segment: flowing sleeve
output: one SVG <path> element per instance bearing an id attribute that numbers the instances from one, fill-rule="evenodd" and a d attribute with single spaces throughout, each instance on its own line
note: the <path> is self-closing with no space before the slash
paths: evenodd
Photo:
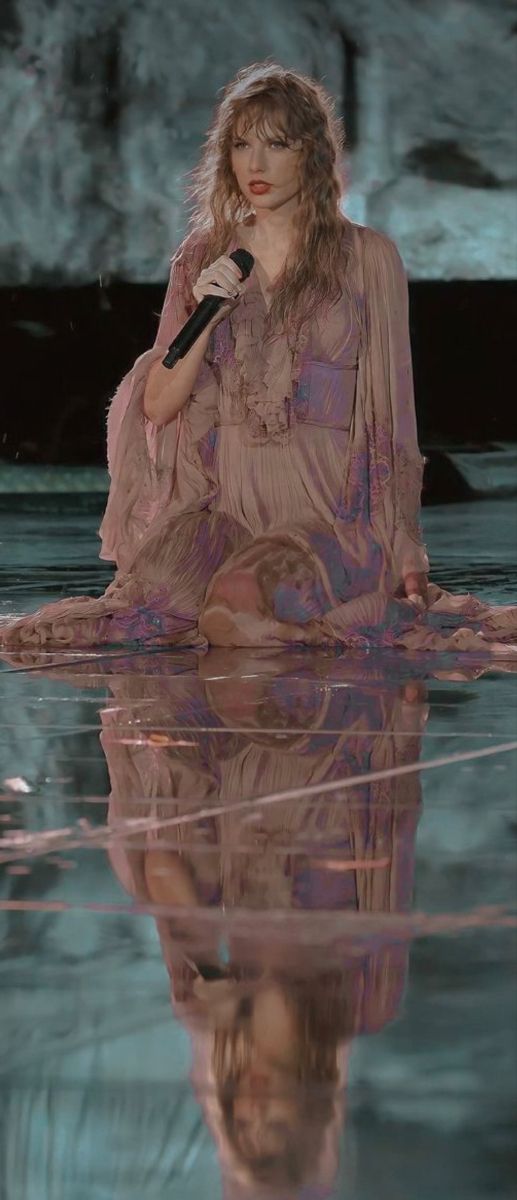
<path id="1" fill-rule="evenodd" d="M 182 414 L 164 426 L 155 426 L 143 413 L 143 399 L 149 372 L 154 363 L 164 358 L 169 345 L 192 311 L 195 303 L 192 298 L 191 283 L 195 280 L 200 246 L 190 234 L 182 243 L 170 261 L 169 279 L 154 345 L 138 357 L 119 385 L 111 401 L 107 416 L 107 455 L 110 484 L 106 509 L 99 530 L 101 541 L 100 558 L 113 560 L 121 570 L 128 566 L 142 537 L 153 519 L 170 502 L 175 480 L 178 440 L 181 428 Z M 217 388 L 216 382 L 207 351 L 194 385 L 192 395 L 205 388 Z"/>
<path id="2" fill-rule="evenodd" d="M 368 392 L 367 407 L 368 438 L 373 459 L 373 472 L 378 486 L 375 501 L 382 506 L 385 526 L 390 532 L 394 581 L 400 584 L 409 572 L 429 572 L 429 560 L 423 543 L 420 516 L 424 460 L 419 450 L 416 417 L 409 323 L 408 281 L 402 259 L 394 242 L 383 232 L 364 227 L 364 287 L 367 341 Z"/>

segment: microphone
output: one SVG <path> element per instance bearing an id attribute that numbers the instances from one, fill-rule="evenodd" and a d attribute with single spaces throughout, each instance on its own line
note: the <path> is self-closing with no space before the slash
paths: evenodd
<path id="1" fill-rule="evenodd" d="M 187 353 L 221 306 L 229 300 L 224 296 L 207 295 L 203 298 L 171 343 L 166 356 L 162 361 L 163 366 L 170 368 Z M 242 279 L 248 278 L 254 264 L 254 256 L 245 249 L 239 248 L 229 256 L 240 269 Z"/>

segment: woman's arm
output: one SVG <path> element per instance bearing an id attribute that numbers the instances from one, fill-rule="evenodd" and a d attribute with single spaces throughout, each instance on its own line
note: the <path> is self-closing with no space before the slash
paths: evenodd
<path id="1" fill-rule="evenodd" d="M 206 376 L 211 376 L 211 369 L 205 359 L 212 328 L 211 322 L 196 340 L 189 352 L 170 369 L 162 366 L 162 358 L 155 360 L 149 369 L 142 400 L 142 410 L 146 418 L 158 426 L 165 425 L 174 419 L 190 397 L 196 383 L 203 385 Z M 153 348 L 164 346 L 164 357 L 170 343 L 186 322 L 195 304 L 191 295 L 191 276 L 196 276 L 197 270 L 193 260 L 196 252 L 191 239 L 187 238 L 172 257 L 169 279 Z"/>
<path id="2" fill-rule="evenodd" d="M 164 510 L 171 499 L 174 489 L 179 422 L 173 419 L 162 425 L 156 424 L 145 414 L 146 391 L 152 369 L 163 360 L 170 344 L 190 315 L 186 308 L 190 302 L 190 277 L 195 271 L 193 238 L 186 238 L 172 257 L 168 285 L 153 346 L 138 357 L 133 366 L 122 379 L 110 403 L 107 418 L 107 449 L 108 467 L 111 479 L 107 505 L 99 531 L 102 542 L 100 557 L 116 561 L 117 567 L 126 569 L 155 515 Z M 212 387 L 216 393 L 217 382 L 209 361 L 200 359 L 197 376 L 189 391 Z"/>
<path id="3" fill-rule="evenodd" d="M 151 367 L 145 389 L 143 400 L 143 413 L 154 424 L 160 426 L 168 423 L 176 417 L 190 397 L 204 361 L 210 338 L 211 327 L 207 326 L 198 337 L 187 354 L 170 369 L 163 366 L 162 360 L 156 361 Z"/>
<path id="4" fill-rule="evenodd" d="M 191 258 L 189 268 L 183 256 L 174 262 L 164 307 L 173 318 L 175 330 L 179 330 L 185 322 L 189 314 L 187 306 L 201 303 L 206 298 L 215 296 L 225 301 L 218 309 L 185 356 L 170 369 L 163 366 L 163 361 L 153 363 L 148 376 L 143 402 L 144 415 L 156 425 L 163 425 L 173 420 L 188 401 L 196 384 L 203 383 L 206 370 L 210 369 L 204 360 L 212 332 L 219 323 L 226 318 L 239 301 L 244 285 L 238 265 L 226 255 L 222 255 L 198 274 L 199 258 L 195 264 Z M 159 343 L 163 325 L 161 321 L 157 337 Z M 189 270 L 195 281 L 189 278 Z"/>

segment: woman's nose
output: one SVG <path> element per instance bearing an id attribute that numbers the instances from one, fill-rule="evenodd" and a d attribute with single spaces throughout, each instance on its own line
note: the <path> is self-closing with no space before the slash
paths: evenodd
<path id="1" fill-rule="evenodd" d="M 263 170 L 265 165 L 265 155 L 263 149 L 256 149 L 252 151 L 250 157 L 250 167 L 255 170 Z"/>

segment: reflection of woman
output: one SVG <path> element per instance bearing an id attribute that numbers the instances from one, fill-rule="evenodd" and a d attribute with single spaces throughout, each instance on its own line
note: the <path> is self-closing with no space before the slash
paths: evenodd
<path id="1" fill-rule="evenodd" d="M 390 237 L 349 220 L 342 211 L 342 136 L 330 99 L 317 82 L 271 63 L 246 68 L 227 86 L 196 175 L 196 205 L 190 232 L 173 257 L 168 288 L 154 346 L 139 357 L 119 386 L 108 417 L 108 458 L 112 485 L 102 527 L 102 556 L 116 562 L 116 576 L 101 598 L 80 597 L 58 601 L 3 627 L 4 644 L 91 645 L 132 641 L 184 645 L 382 644 L 427 649 L 517 649 L 517 606 L 492 607 L 468 595 L 452 595 L 427 581 L 428 561 L 418 522 L 423 461 L 418 448 L 413 392 L 406 275 L 397 249 Z M 168 346 L 197 302 L 213 293 L 228 300 L 185 358 L 169 372 L 161 363 Z M 251 251 L 256 263 L 246 282 L 229 256 L 238 245 Z"/>
<path id="2" fill-rule="evenodd" d="M 116 677 L 109 684 L 117 700 L 104 713 L 102 740 L 111 778 L 110 823 L 120 838 L 109 854 L 123 885 L 140 900 L 171 910 L 156 919 L 177 1013 L 190 1027 L 194 1052 L 193 1082 L 219 1148 L 224 1173 L 257 1198 L 263 1187 L 292 1188 L 314 1178 L 329 1186 L 336 1172 L 348 1044 L 354 1035 L 379 1029 L 396 1014 L 404 984 L 408 950 L 376 930 L 375 947 L 353 927 L 356 913 L 404 912 L 411 904 L 413 844 L 421 797 L 417 772 L 326 794 L 318 789 L 326 782 L 417 761 L 425 711 L 419 682 L 390 690 L 369 671 L 358 686 L 331 687 L 354 678 L 343 661 L 322 660 L 312 677 L 298 663 L 292 676 L 281 659 L 257 660 L 248 673 L 240 652 L 210 651 L 198 661 L 202 681 L 194 677 Z M 277 804 L 243 810 L 240 799 L 295 787 L 298 794 Z M 150 832 L 128 833 L 127 818 L 146 817 Z M 345 933 L 329 927 L 332 911 L 350 919 Z M 192 810 L 211 809 L 218 815 L 192 820 Z M 254 733 L 238 733 L 239 723 Z"/>

